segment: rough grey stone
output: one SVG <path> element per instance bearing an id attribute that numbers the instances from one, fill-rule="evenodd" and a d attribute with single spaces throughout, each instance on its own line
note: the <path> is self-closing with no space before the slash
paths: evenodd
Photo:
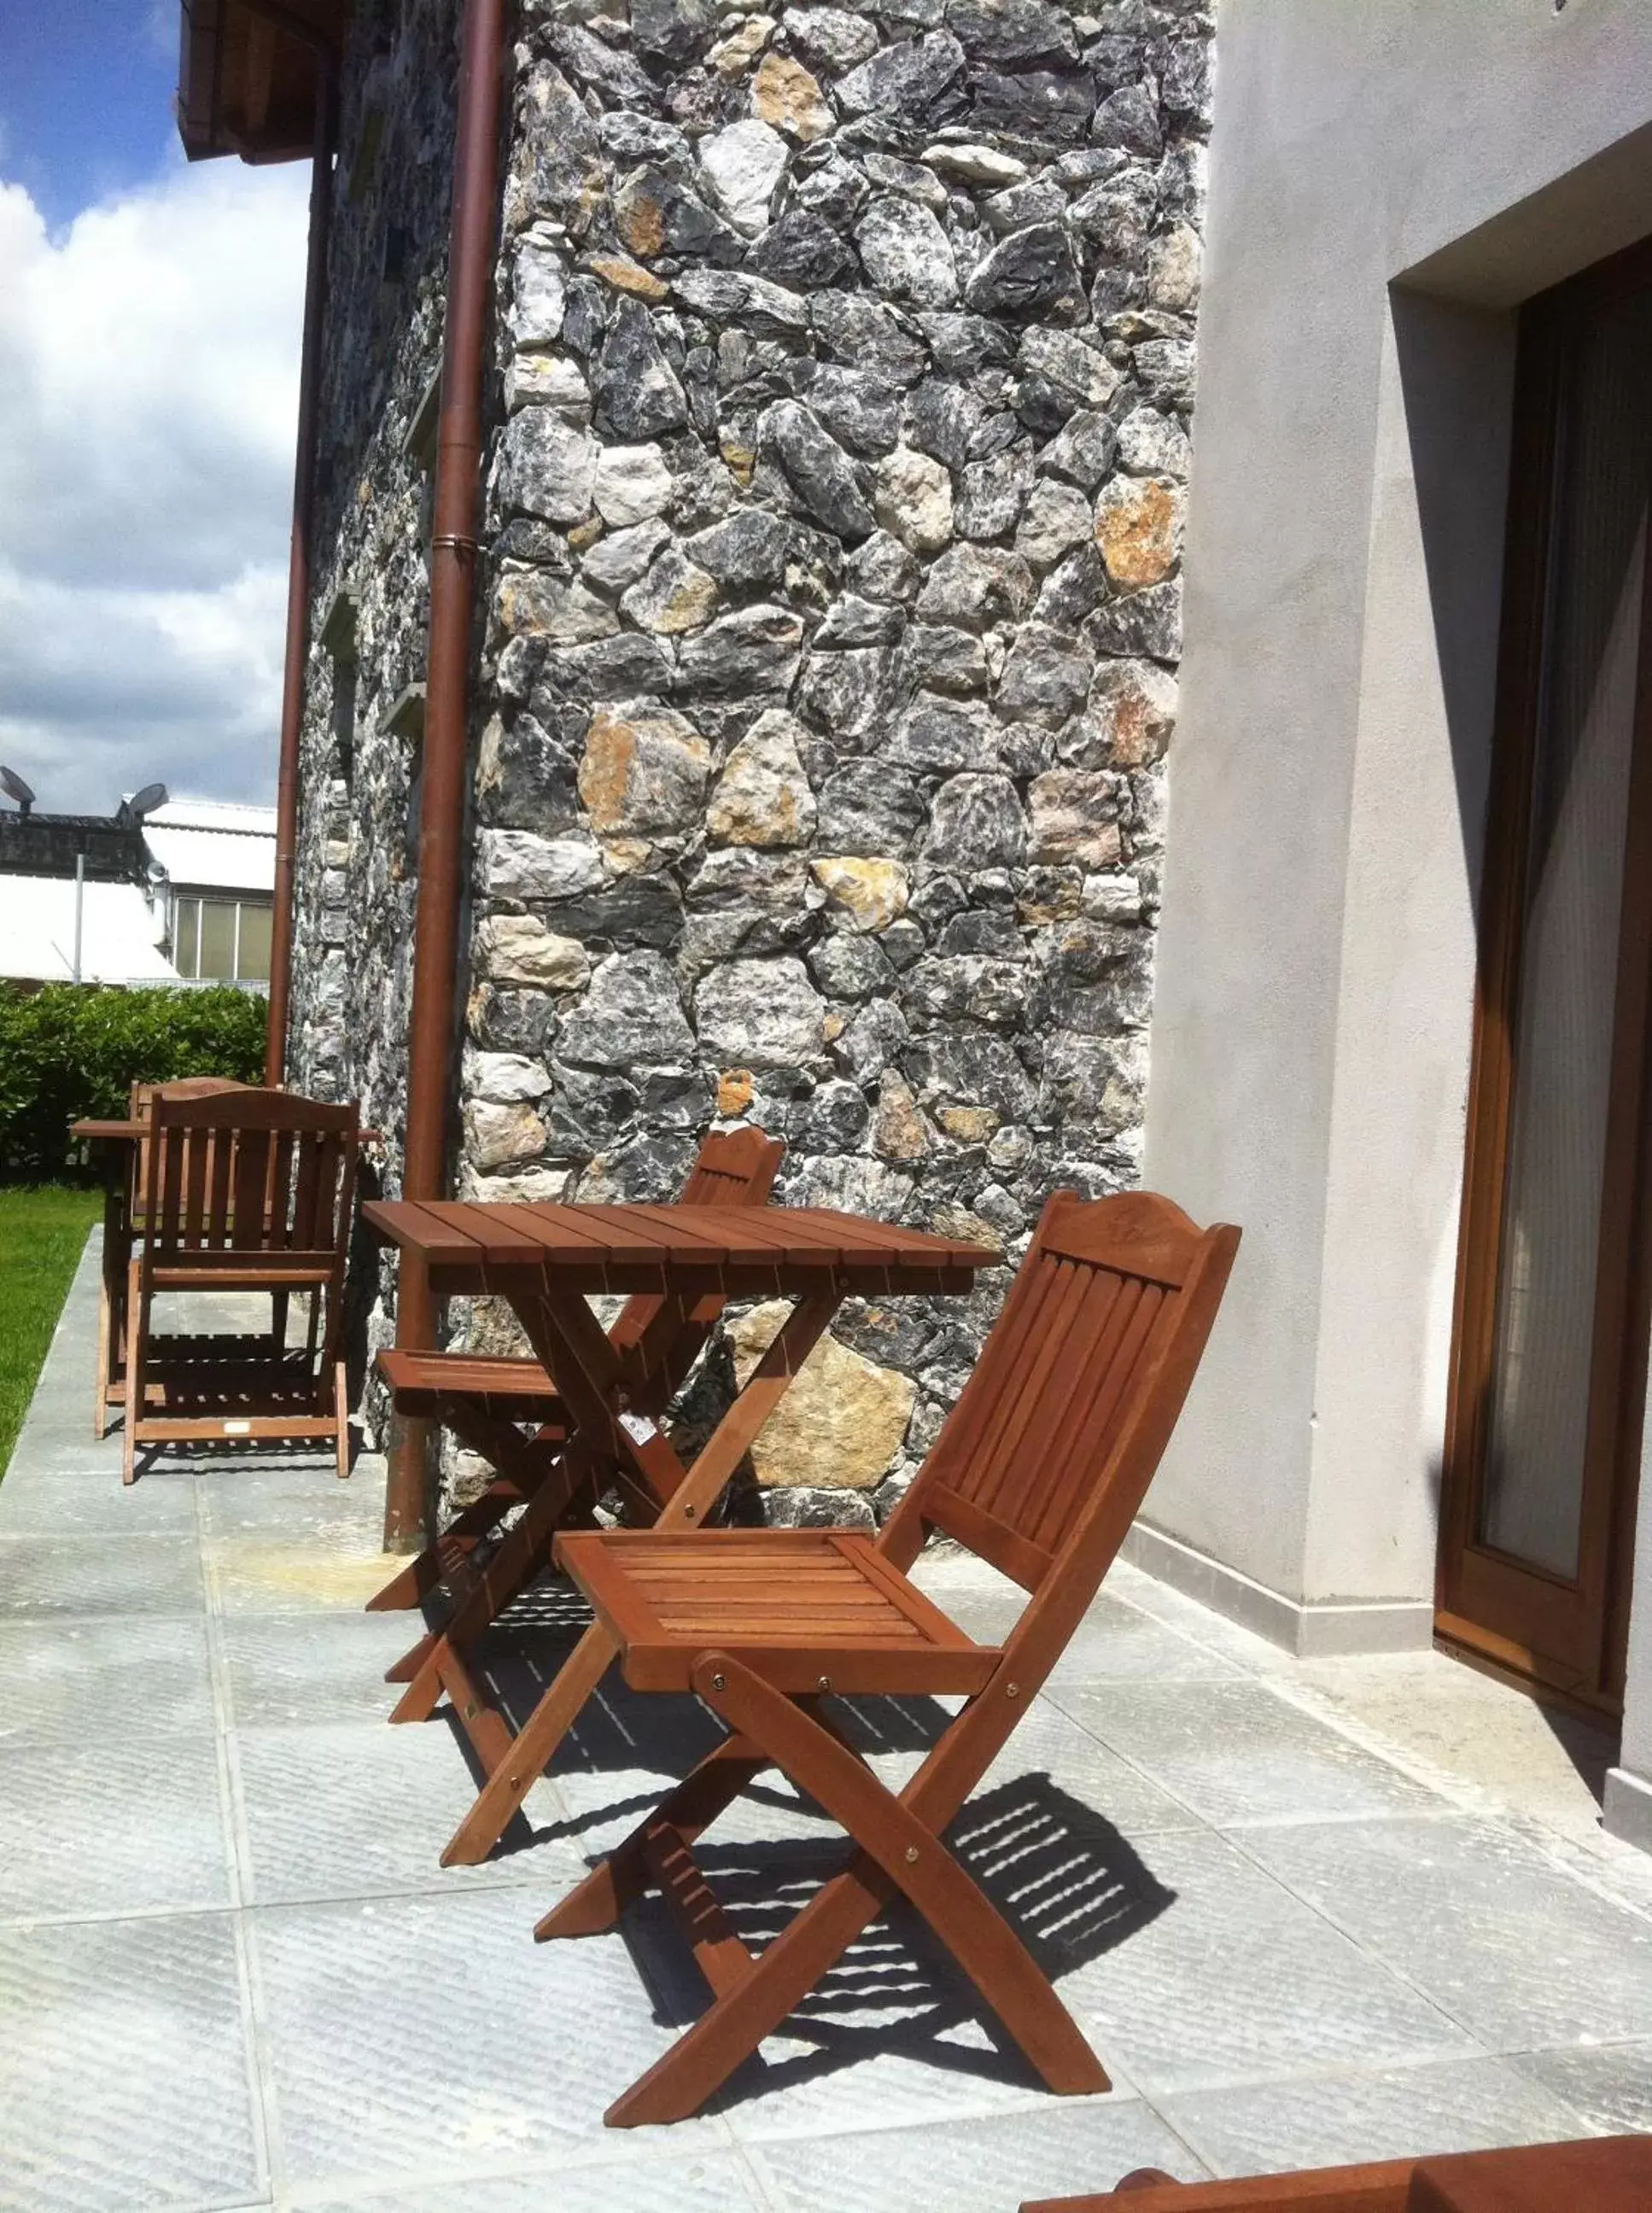
<path id="1" fill-rule="evenodd" d="M 890 655 L 886 647 L 832 649 L 808 655 L 796 694 L 798 712 L 820 729 L 839 741 L 862 740 L 878 725 L 886 704 Z"/>
<path id="2" fill-rule="evenodd" d="M 889 296 L 918 306 L 947 307 L 957 296 L 957 281 L 951 247 L 944 232 L 930 209 L 892 194 L 872 199 L 856 226 L 855 239 L 863 265 L 873 283 Z"/>
<path id="3" fill-rule="evenodd" d="M 527 408 L 511 419 L 502 441 L 499 474 L 500 496 L 507 504 L 552 522 L 577 523 L 590 513 L 599 452 L 596 441 L 546 409 Z"/>
<path id="4" fill-rule="evenodd" d="M 868 1124 L 869 1108 L 859 1086 L 847 1079 L 833 1078 L 821 1083 L 795 1109 L 789 1134 L 793 1146 L 801 1150 L 829 1154 L 850 1150 L 858 1145 Z M 867 941 L 850 940 L 838 942 L 863 948 Z"/>
<path id="5" fill-rule="evenodd" d="M 1017 67 L 1076 60 L 1078 49 L 1069 12 L 1044 0 L 947 0 L 946 21 L 969 55 Z"/>
<path id="6" fill-rule="evenodd" d="M 832 1043 L 831 1050 L 835 1058 L 859 1085 L 875 1082 L 910 1044 L 910 1033 L 904 1015 L 892 999 L 882 997 L 869 1000 Z"/>
<path id="7" fill-rule="evenodd" d="M 978 128 L 1056 145 L 1071 144 L 1083 138 L 1095 108 L 1094 82 L 1088 72 L 1029 69 L 1022 70 L 983 71 L 975 82 L 972 119 Z"/>
<path id="8" fill-rule="evenodd" d="M 482 891 L 486 897 L 526 901 L 560 899 L 592 888 L 602 881 L 600 852 L 592 842 L 577 838 L 551 839 L 519 829 L 485 829 L 478 834 L 478 863 Z"/>
<path id="9" fill-rule="evenodd" d="M 1088 619 L 1085 632 L 1097 652 L 1119 655 L 1144 655 L 1155 660 L 1176 661 L 1181 651 L 1181 586 L 1180 578 L 1175 578 L 1110 600 Z"/>
<path id="10" fill-rule="evenodd" d="M 681 426 L 686 420 L 687 408 L 682 386 L 661 352 L 648 309 L 637 300 L 621 300 L 596 361 L 592 382 L 599 428 L 625 442 L 642 442 Z"/>
<path id="11" fill-rule="evenodd" d="M 872 597 L 905 604 L 917 595 L 924 572 L 921 564 L 905 546 L 887 531 L 876 531 L 855 549 L 845 564 L 845 580 L 858 591 Z"/>
<path id="12" fill-rule="evenodd" d="M 1036 223 L 1007 235 L 976 267 L 965 287 L 967 304 L 978 312 L 1017 320 L 1040 318 L 1060 323 L 1081 320 L 1086 306 L 1076 261 L 1064 229 L 1052 223 Z"/>
<path id="13" fill-rule="evenodd" d="M 1118 148 L 1130 154 L 1156 158 L 1162 144 L 1155 105 L 1147 88 L 1137 83 L 1120 87 L 1098 106 L 1091 127 L 1091 140 L 1099 146 Z"/>
<path id="14" fill-rule="evenodd" d="M 917 606 L 920 617 L 957 623 L 973 630 L 985 630 L 1001 622 L 1018 620 L 1031 605 L 1035 588 L 1031 570 L 1019 554 L 972 544 L 955 544 L 932 564 Z"/>
<path id="15" fill-rule="evenodd" d="M 920 1100 L 927 1106 L 960 1105 L 988 1107 L 1013 1121 L 1030 1117 L 1037 1097 L 1034 1085 L 1009 1042 L 991 1033 L 960 1029 L 930 1033 L 910 1041 L 901 1056 L 902 1069 Z"/>
<path id="16" fill-rule="evenodd" d="M 669 539 L 669 528 L 656 517 L 648 521 L 605 535 L 582 557 L 582 573 L 600 589 L 618 594 L 641 578 L 655 556 Z"/>
<path id="17" fill-rule="evenodd" d="M 936 790 L 923 850 L 924 861 L 932 868 L 952 870 L 967 878 L 983 870 L 1018 866 L 1026 853 L 1027 824 L 1013 783 L 1003 775 L 965 773 L 952 777 Z"/>
<path id="18" fill-rule="evenodd" d="M 954 696 L 966 696 L 986 691 L 989 679 L 989 665 L 982 640 L 969 632 L 952 625 L 917 624 L 907 630 L 900 665 L 902 684 Z"/>
<path id="19" fill-rule="evenodd" d="M 1094 540 L 1094 518 L 1090 501 L 1075 486 L 1049 479 L 1036 483 L 1024 508 L 1015 537 L 1015 549 L 1037 572 L 1047 570 L 1073 550 Z"/>
<path id="20" fill-rule="evenodd" d="M 887 46 L 840 78 L 836 93 L 845 113 L 852 116 L 873 113 L 892 115 L 908 124 L 932 124 L 944 120 L 960 104 L 956 86 L 966 64 L 964 48 L 950 33 L 937 31 L 909 43 Z"/>
<path id="21" fill-rule="evenodd" d="M 803 509 L 826 528 L 851 541 L 866 536 L 875 526 L 872 510 L 860 488 L 850 460 L 813 412 L 799 401 L 777 400 L 764 415 L 760 432 L 762 450 L 774 458 Z"/>
<path id="22" fill-rule="evenodd" d="M 685 640 L 679 649 L 680 680 L 685 692 L 711 698 L 745 697 L 788 689 L 796 672 L 802 637 L 802 621 L 791 610 L 772 606 L 757 606 L 722 616 L 698 635 Z"/>
<path id="23" fill-rule="evenodd" d="M 697 1027 L 704 1045 L 727 1066 L 793 1067 L 817 1058 L 822 1051 L 825 1005 L 799 960 L 784 956 L 766 960 L 731 960 L 704 977 L 695 990 L 694 1008 Z"/>
<path id="24" fill-rule="evenodd" d="M 998 758 L 993 722 L 982 708 L 931 695 L 920 695 L 899 719 L 892 734 L 885 757 L 891 763 L 912 771 L 949 775 L 960 770 L 996 767 Z"/>
<path id="25" fill-rule="evenodd" d="M 858 294 L 828 290 L 814 296 L 808 305 L 808 318 L 825 346 L 850 367 L 866 369 L 900 385 L 913 382 L 929 368 L 928 348 L 898 320 L 887 304 Z"/>
<path id="26" fill-rule="evenodd" d="M 1002 537 L 1015 527 L 1035 478 L 1031 454 L 1019 448 L 968 463 L 962 472 L 961 491 L 954 507 L 954 525 L 960 538 L 984 540 Z"/>
<path id="27" fill-rule="evenodd" d="M 808 968 L 817 987 L 829 997 L 857 1001 L 893 987 L 895 972 L 882 946 L 873 937 L 846 932 L 831 936 L 813 948 L 808 955 Z"/>
<path id="28" fill-rule="evenodd" d="M 959 384 L 935 377 L 925 379 L 910 390 L 901 413 L 902 436 L 907 444 L 944 462 L 949 468 L 961 469 L 970 456 L 972 438 L 979 425 L 983 412 L 980 401 Z"/>
<path id="29" fill-rule="evenodd" d="M 1132 466 L 1122 449 L 1122 429 L 1117 435 L 1109 418 L 1100 412 L 1082 410 L 1070 417 L 1061 431 L 1038 455 L 1040 467 L 1094 494 L 1113 467 L 1116 445 L 1126 467 Z"/>
<path id="30" fill-rule="evenodd" d="M 762 277 L 735 270 L 688 268 L 673 280 L 674 295 L 696 313 L 716 323 L 739 323 L 756 333 L 783 335 L 805 331 L 810 320 L 810 303 L 802 296 Z"/>
<path id="31" fill-rule="evenodd" d="M 863 370 L 799 362 L 800 387 L 811 410 L 837 440 L 856 454 L 875 457 L 892 451 L 899 440 L 900 415 L 899 389 L 888 381 Z"/>
<path id="32" fill-rule="evenodd" d="M 867 857 L 904 855 L 925 817 L 923 798 L 909 771 L 883 760 L 870 759 L 849 764 L 826 779 L 819 795 L 818 846 L 823 852 Z"/>
<path id="33" fill-rule="evenodd" d="M 585 1066 L 629 1070 L 640 1065 L 686 1066 L 692 1063 L 695 1039 L 684 1015 L 674 978 L 666 962 L 655 953 L 643 951 L 611 955 L 596 967 L 583 1000 L 564 1022 L 558 1042 L 558 1058 Z"/>
<path id="34" fill-rule="evenodd" d="M 877 27 L 865 17 L 832 6 L 801 6 L 786 9 L 782 20 L 783 27 L 798 52 L 812 68 L 836 72 L 845 71 L 865 61 L 878 47 Z"/>
<path id="35" fill-rule="evenodd" d="M 795 208 L 765 230 L 751 252 L 747 265 L 753 273 L 786 287 L 805 290 L 833 283 L 855 268 L 855 255 L 838 230 L 829 222 L 807 208 Z"/>
<path id="36" fill-rule="evenodd" d="M 1146 406 L 1132 410 L 1119 425 L 1117 445 L 1119 462 L 1133 474 L 1164 476 L 1185 482 L 1189 473 L 1191 447 L 1187 435 L 1177 421 Z"/>
<path id="37" fill-rule="evenodd" d="M 698 142 L 697 155 L 712 197 L 733 226 L 748 236 L 755 236 L 768 223 L 774 194 L 790 159 L 784 138 L 769 125 L 753 117 L 735 122 Z"/>
<path id="38" fill-rule="evenodd" d="M 1053 730 L 1085 704 L 1094 667 L 1091 654 L 1071 635 L 1038 622 L 1027 622 L 1019 631 L 998 684 L 996 703 L 1003 713 L 1027 717 Z"/>
<path id="39" fill-rule="evenodd" d="M 677 66 L 696 58 L 708 42 L 716 27 L 716 13 L 711 0 L 631 0 L 629 13 L 633 43 L 638 51 Z"/>

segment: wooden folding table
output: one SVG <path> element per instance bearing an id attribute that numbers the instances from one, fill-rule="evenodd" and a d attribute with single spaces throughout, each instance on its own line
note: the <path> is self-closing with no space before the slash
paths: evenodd
<path id="1" fill-rule="evenodd" d="M 600 1623 L 589 1628 L 523 1728 L 513 1737 L 466 1673 L 464 1650 L 519 1582 L 523 1561 L 548 1556 L 551 1539 L 574 1503 L 618 1490 L 633 1518 L 665 1529 L 703 1524 L 753 1440 L 845 1298 L 966 1294 L 997 1253 L 969 1242 L 826 1210 L 725 1206 L 507 1204 L 373 1201 L 362 1210 L 368 1226 L 425 1267 L 436 1295 L 492 1294 L 507 1301 L 553 1381 L 570 1423 L 561 1482 L 543 1485 L 442 1632 L 403 1704 L 410 1716 L 431 1709 L 445 1687 L 490 1778 L 444 1856 L 444 1863 L 484 1858 L 611 1661 L 617 1645 Z M 676 1328 L 706 1295 L 792 1301 L 789 1319 L 690 1467 L 647 1413 L 649 1344 L 617 1352 L 586 1302 L 591 1295 L 658 1294 L 662 1328 Z"/>

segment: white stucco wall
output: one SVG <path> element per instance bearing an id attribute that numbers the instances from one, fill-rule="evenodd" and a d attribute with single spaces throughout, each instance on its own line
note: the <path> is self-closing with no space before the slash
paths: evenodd
<path id="1" fill-rule="evenodd" d="M 1235 1608 L 1298 1642 L 1381 1644 L 1428 1636 L 1471 1025 L 1477 882 L 1493 692 L 1515 303 L 1652 229 L 1652 9 L 1636 0 L 1228 0 L 1218 18 L 1216 108 L 1187 551 L 1186 649 L 1175 749 L 1147 1130 L 1146 1177 L 1197 1215 L 1241 1222 L 1246 1243 L 1203 1375 L 1147 1509 L 1147 1521 L 1230 1571 Z"/>

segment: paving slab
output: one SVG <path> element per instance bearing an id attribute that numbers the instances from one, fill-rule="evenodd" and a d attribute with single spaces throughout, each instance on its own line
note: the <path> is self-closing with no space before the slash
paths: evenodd
<path id="1" fill-rule="evenodd" d="M 0 1920 L 14 1922 L 46 1916 L 70 1917 L 229 1905 L 232 1897 L 229 1838 L 217 1754 L 210 1732 L 187 1735 L 90 1716 L 82 1736 L 30 1737 L 0 1747 Z"/>
<path id="2" fill-rule="evenodd" d="M 1508 2051 L 1560 2045 L 1588 2037 L 1606 2040 L 1652 2033 L 1652 1921 L 1597 1896 L 1523 1840 L 1488 1820 L 1457 1818 L 1426 1821 L 1399 1820 L 1255 1830 L 1244 1834 L 1243 1847 L 1259 1862 L 1492 2048 Z"/>
<path id="3" fill-rule="evenodd" d="M 584 1875 L 584 1862 L 569 1845 L 547 1842 L 530 1851 L 503 1850 L 481 1867 L 441 1868 L 439 1855 L 474 1798 L 478 1784 L 448 1723 L 440 1720 L 393 1729 L 381 1721 L 236 1729 L 234 1739 L 239 1800 L 249 1862 L 249 1898 L 261 1904 L 536 1881 L 550 1889 L 564 1887 Z M 552 1783 L 534 1785 L 521 1826 L 543 1830 L 561 1818 L 564 1809 Z M 536 1914 L 522 1906 L 523 1924 L 529 1927 Z"/>
<path id="4" fill-rule="evenodd" d="M 269 2201 L 253 2098 L 234 1922 L 227 1914 L 202 1914 L 174 1918 L 114 1920 L 0 1931 L 0 2203 L 11 2213 L 129 2213 L 131 2208 L 231 2206 Z"/>
<path id="5" fill-rule="evenodd" d="M 313 1611 L 289 1615 L 233 1617 L 223 1620 L 218 1633 L 228 1681 L 231 1716 L 240 1728 L 291 1723 L 312 1724 L 351 1721 L 385 1725 L 400 1695 L 400 1687 L 384 1681 L 385 1672 L 423 1630 L 418 1615 Z"/>
<path id="6" fill-rule="evenodd" d="M 469 2169 L 461 2192 L 464 2213 L 773 2213 L 747 2163 L 736 2150 L 690 2157 L 652 2157 L 614 2166 L 570 2168 L 558 2161 L 514 2175 L 482 2175 Z M 307 2213 L 350 2213 L 350 2209 L 376 2206 L 385 2213 L 454 2213 L 455 2199 L 453 2185 L 357 2194 L 346 2199 L 306 2200 Z"/>
<path id="7" fill-rule="evenodd" d="M 192 1534 L 111 1535 L 106 1543 L 94 1544 L 79 1537 L 0 1533 L 0 1619 L 96 1615 L 178 1614 L 198 1611 L 205 1604 L 198 1541 Z"/>
<path id="8" fill-rule="evenodd" d="M 124 1486 L 118 1478 L 118 1464 L 103 1470 L 68 1469 L 46 1472 L 26 1467 L 0 1484 L 0 1535 L 20 1536 L 38 1534 L 103 1538 L 168 1533 L 193 1535 L 197 1523 L 196 1490 L 192 1477 Z"/>
<path id="9" fill-rule="evenodd" d="M 1636 2042 L 1517 2055 L 1511 2063 L 1521 2072 L 1564 2100 L 1592 2130 L 1608 2134 L 1652 2132 L 1652 2041 Z"/>
<path id="10" fill-rule="evenodd" d="M 1159 2166 L 1181 2179 L 1199 2179 L 1204 2167 L 1160 2117 L 1137 2101 L 1086 2100 L 1048 2102 L 1039 2110 L 977 2120 L 754 2145 L 753 2164 L 781 2213 L 910 2213 L 914 2206 L 945 2208 L 948 2213 L 1011 2213 L 1022 2198 L 1109 2189 L 1124 2173 L 1143 2165 Z"/>
<path id="11" fill-rule="evenodd" d="M 1140 1839 L 1137 1870 L 1120 1869 L 1120 1896 L 1099 1932 L 1079 1927 L 1071 1936 L 1071 1966 L 1057 1986 L 1110 2063 L 1114 2052 L 1145 2094 L 1159 2094 L 1338 2062 L 1379 2069 L 1410 2057 L 1473 2051 L 1472 2038 L 1422 1994 L 1247 1861 L 1235 1844 L 1210 1832 L 1171 1832 Z"/>
<path id="12" fill-rule="evenodd" d="M 213 1727 L 213 1698 L 207 1624 L 204 1615 L 174 1618 L 141 1615 L 52 1620 L 47 1631 L 36 1619 L 0 1620 L 0 1747 L 29 1737 L 84 1739 L 89 1730 L 120 1733 L 138 1726 L 152 1733 L 176 1730 L 210 1741 Z"/>
<path id="13" fill-rule="evenodd" d="M 1303 2075 L 1283 2081 L 1167 2099 L 1161 2109 L 1189 2145 L 1223 2174 L 1260 2173 L 1560 2140 L 1595 2133 L 1570 2105 L 1506 2062 L 1485 2058 L 1368 2071 Z"/>
<path id="14" fill-rule="evenodd" d="M 1267 1683 L 1239 1680 L 1204 1682 L 1195 1697 L 1175 1683 L 1126 1683 L 1093 1686 L 1064 1686 L 1051 1692 L 1052 1701 L 1214 1826 L 1260 1820 L 1362 1817 L 1438 1807 L 1436 1795 L 1393 1765 L 1295 1706 Z"/>
<path id="15" fill-rule="evenodd" d="M 663 2130 L 604 2131 L 601 2112 L 670 2043 L 671 2031 L 655 2021 L 623 1939 L 614 1936 L 538 1947 L 530 1940 L 533 1911 L 519 1889 L 261 1911 L 252 1916 L 253 1941 L 273 2099 L 272 2152 L 278 2181 L 334 2190 L 399 2179 L 459 2189 L 470 2172 L 556 2156 L 558 2164 L 612 2165 L 650 2155 L 683 2156 L 729 2142 L 720 2122 L 702 2119 Z"/>

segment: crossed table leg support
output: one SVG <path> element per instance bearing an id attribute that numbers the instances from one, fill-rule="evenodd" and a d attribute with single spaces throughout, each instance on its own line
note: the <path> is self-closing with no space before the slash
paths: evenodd
<path id="1" fill-rule="evenodd" d="M 669 2123 L 692 2115 L 832 1967 L 899 1891 L 923 1917 L 1052 2092 L 1072 2095 L 1106 2091 L 1106 2073 L 1023 1943 L 943 1843 L 942 1835 L 1009 1732 L 986 1710 L 991 1687 L 957 1721 L 897 1797 L 832 1727 L 816 1699 L 784 1694 L 730 1655 L 710 1650 L 694 1662 L 693 1690 L 734 1731 L 640 1827 L 536 1927 L 539 1941 L 608 1931 L 643 1891 L 657 1887 L 682 1920 L 714 1999 L 705 2014 L 606 2113 L 613 2127 Z M 767 1765 L 776 1765 L 842 1825 L 858 1849 L 762 1954 L 753 1957 L 732 1928 L 692 1856 L 692 1842 Z"/>
<path id="2" fill-rule="evenodd" d="M 639 1518 L 661 1529 L 697 1527 L 707 1519 L 744 1455 L 837 1311 L 842 1295 L 834 1289 L 803 1296 L 689 1469 L 651 1419 L 628 1418 L 631 1398 L 643 1398 L 636 1364 L 611 1344 L 582 1297 L 549 1288 L 538 1274 L 511 1291 L 512 1303 L 566 1407 L 571 1434 L 561 1462 L 537 1486 L 519 1521 L 507 1533 L 446 1625 L 414 1649 L 412 1680 L 392 1718 L 404 1722 L 428 1718 L 446 1690 L 489 1779 L 442 1854 L 442 1865 L 474 1864 L 485 1860 L 606 1672 L 619 1646 L 600 1623 L 588 1629 L 517 1734 L 487 1704 L 466 1663 L 468 1649 L 507 1605 L 548 1565 L 553 1536 L 615 1479 Z"/>

